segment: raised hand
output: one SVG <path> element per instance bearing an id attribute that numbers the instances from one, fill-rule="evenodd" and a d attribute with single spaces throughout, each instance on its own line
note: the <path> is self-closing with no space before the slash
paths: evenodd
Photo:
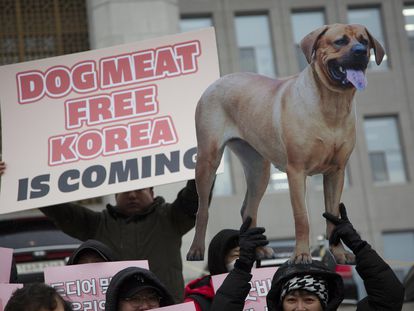
<path id="1" fill-rule="evenodd" d="M 329 239 L 329 243 L 333 245 L 337 245 L 341 239 L 348 248 L 355 254 L 364 246 L 368 243 L 361 239 L 360 235 L 357 232 L 349 220 L 345 206 L 343 203 L 340 203 L 339 208 L 340 214 L 340 218 L 333 215 L 327 212 L 323 213 L 323 218 L 324 217 L 335 225 L 335 229 L 333 230 Z"/>

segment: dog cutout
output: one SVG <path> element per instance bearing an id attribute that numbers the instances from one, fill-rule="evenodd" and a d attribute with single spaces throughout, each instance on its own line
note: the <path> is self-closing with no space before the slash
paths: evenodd
<path id="1" fill-rule="evenodd" d="M 282 79 L 275 79 L 252 73 L 235 73 L 224 76 L 208 87 L 199 100 L 195 115 L 198 148 L 195 174 L 197 190 L 199 195 L 199 207 L 196 219 L 196 230 L 192 245 L 187 255 L 187 260 L 202 260 L 204 256 L 206 230 L 208 219 L 209 194 L 226 144 L 237 155 L 243 167 L 247 185 L 247 189 L 241 211 L 243 221 L 248 216 L 252 217 L 252 227 L 256 227 L 258 207 L 268 184 L 271 163 L 280 170 L 287 173 L 290 196 L 294 219 L 296 243 L 290 262 L 310 263 L 311 259 L 309 244 L 309 223 L 305 204 L 306 176 L 323 173 L 325 211 L 339 216 L 339 205 L 344 182 L 345 167 L 355 144 L 355 105 L 353 101 L 357 89 L 362 90 L 366 85 L 365 73 L 370 57 L 370 48 L 374 50 L 376 64 L 381 64 L 384 54 L 383 46 L 361 25 L 332 24 L 321 27 L 304 37 L 300 44 L 309 65 L 299 74 Z M 354 262 L 354 255 L 345 251 L 341 243 L 335 246 L 330 244 L 330 249 L 338 263 Z M 268 248 L 258 250 L 260 256 L 271 256 Z M 328 221 L 326 230 L 328 240 L 333 227 Z"/>

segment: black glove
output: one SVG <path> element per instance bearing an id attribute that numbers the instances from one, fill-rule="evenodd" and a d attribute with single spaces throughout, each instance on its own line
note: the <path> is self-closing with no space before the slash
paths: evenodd
<path id="1" fill-rule="evenodd" d="M 240 229 L 239 241 L 240 251 L 240 256 L 235 263 L 235 267 L 246 272 L 250 273 L 252 267 L 256 259 L 256 248 L 260 246 L 266 246 L 269 242 L 264 234 L 266 228 L 260 227 L 249 228 L 252 221 L 252 217 L 247 217 Z"/>
<path id="2" fill-rule="evenodd" d="M 323 217 L 324 217 L 331 222 L 336 226 L 331 235 L 328 242 L 332 245 L 336 245 L 342 240 L 347 247 L 356 255 L 367 243 L 366 241 L 362 240 L 360 236 L 354 228 L 350 222 L 347 215 L 346 209 L 343 203 L 340 203 L 339 208 L 341 218 L 336 217 L 328 212 L 323 213 Z"/>

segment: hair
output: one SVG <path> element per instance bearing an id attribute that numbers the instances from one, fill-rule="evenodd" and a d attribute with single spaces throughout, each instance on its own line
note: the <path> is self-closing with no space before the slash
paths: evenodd
<path id="1" fill-rule="evenodd" d="M 52 311 L 57 307 L 57 302 L 59 299 L 62 303 L 65 311 L 72 311 L 70 303 L 66 301 L 57 293 L 56 289 L 45 284 L 41 283 L 35 283 L 31 284 L 28 284 L 23 287 L 18 289 L 14 291 L 11 297 L 5 307 L 4 311 L 37 311 L 43 308 L 44 309 Z"/>

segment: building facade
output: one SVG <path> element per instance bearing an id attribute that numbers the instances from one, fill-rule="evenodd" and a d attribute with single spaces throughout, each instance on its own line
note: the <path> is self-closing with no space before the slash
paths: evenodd
<path id="1" fill-rule="evenodd" d="M 28 17 L 21 13 L 29 11 L 27 5 L 50 3 L 53 16 L 64 3 L 77 3 L 77 10 L 84 12 L 66 17 L 70 10 L 66 7 L 59 16 L 66 24 L 55 19 L 50 28 L 58 33 L 36 39 L 31 44 L 54 48 L 52 55 L 75 52 L 69 43 L 81 45 L 78 50 L 104 47 L 204 27 L 215 26 L 221 74 L 242 71 L 251 71 L 274 77 L 281 77 L 294 74 L 303 69 L 306 63 L 298 44 L 307 33 L 325 24 L 338 23 L 357 23 L 366 25 L 372 35 L 382 43 L 386 51 L 383 63 L 377 67 L 373 61 L 368 70 L 368 88 L 357 94 L 357 142 L 347 167 L 346 182 L 342 197 L 352 222 L 360 232 L 392 265 L 401 278 L 414 261 L 414 187 L 412 181 L 414 170 L 414 89 L 411 84 L 414 78 L 414 1 L 392 0 L 145 0 L 120 0 L 58 1 L 15 0 L 1 2 L 16 14 L 11 29 L 16 29 L 17 39 L 11 41 L 6 31 L 1 32 L 0 60 L 3 64 L 33 59 L 30 53 L 30 38 L 25 36 L 24 22 Z M 233 154 L 225 152 L 226 170 L 217 180 L 210 212 L 208 239 L 223 228 L 238 228 L 241 223 L 239 211 L 245 195 L 244 175 L 240 164 Z M 286 175 L 273 168 L 269 185 L 259 210 L 258 224 L 266 228 L 267 235 L 274 245 L 292 244 L 294 240 L 294 227 Z M 311 244 L 315 244 L 325 230 L 322 176 L 308 177 L 306 201 L 311 229 Z M 186 263 L 186 278 L 197 277 L 206 263 Z M 171 199 L 182 184 L 159 186 L 155 191 Z M 185 236 L 183 256 L 190 246 L 194 231 Z M 85 47 L 85 31 L 78 28 L 83 24 L 90 45 Z M 67 34 L 77 29 L 81 35 L 77 36 Z M 53 56 L 45 52 L 38 57 Z"/>

